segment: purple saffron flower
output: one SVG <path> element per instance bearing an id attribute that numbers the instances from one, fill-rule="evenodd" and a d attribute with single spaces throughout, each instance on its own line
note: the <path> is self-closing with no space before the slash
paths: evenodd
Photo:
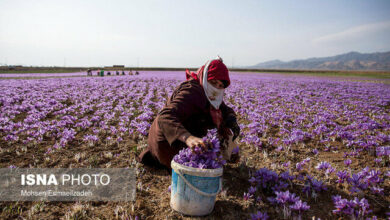
<path id="1" fill-rule="evenodd" d="M 383 195 L 384 194 L 383 190 L 384 192 L 384 189 L 379 187 L 375 187 L 375 186 L 371 188 L 371 190 L 374 194 L 378 194 Z"/>
<path id="2" fill-rule="evenodd" d="M 299 162 L 300 163 L 296 163 L 296 170 L 299 171 L 302 169 L 303 165 L 303 164 Z"/>
<path id="3" fill-rule="evenodd" d="M 302 192 L 306 194 L 307 197 L 311 196 L 315 198 L 316 198 L 318 192 L 319 193 L 327 190 L 327 188 L 323 182 L 315 179 L 312 176 L 308 175 L 305 177 L 307 178 L 305 182 L 304 189 L 303 187 Z"/>
<path id="4" fill-rule="evenodd" d="M 257 188 L 252 186 L 249 188 L 249 189 L 248 193 L 252 195 L 256 193 L 255 192 L 257 191 Z"/>
<path id="5" fill-rule="evenodd" d="M 290 193 L 288 190 L 284 192 L 275 192 L 276 196 L 276 202 L 279 204 L 283 204 L 292 203 L 298 201 L 299 199 L 294 193 Z"/>
<path id="6" fill-rule="evenodd" d="M 330 167 L 326 169 L 325 174 L 327 176 L 332 173 L 335 172 L 336 169 L 332 167 Z"/>
<path id="7" fill-rule="evenodd" d="M 269 217 L 266 212 L 263 213 L 259 211 L 256 213 L 254 213 L 249 216 L 251 216 L 251 220 L 265 220 L 269 219 Z"/>
<path id="8" fill-rule="evenodd" d="M 305 211 L 311 208 L 310 207 L 309 204 L 308 206 L 306 202 L 301 202 L 303 201 L 299 200 L 297 201 L 292 205 L 290 205 L 290 208 L 293 210 L 300 212 Z"/>
<path id="9" fill-rule="evenodd" d="M 291 162 L 289 161 L 285 163 L 283 163 L 283 166 L 287 168 L 288 167 L 290 166 Z"/>
<path id="10" fill-rule="evenodd" d="M 344 163 L 348 168 L 351 164 L 353 162 L 349 159 L 348 159 L 344 161 Z"/>
<path id="11" fill-rule="evenodd" d="M 238 146 L 236 147 L 232 150 L 232 154 L 238 154 L 239 152 L 239 147 Z"/>
<path id="12" fill-rule="evenodd" d="M 253 198 L 253 195 L 249 193 L 244 193 L 243 198 L 246 202 L 247 201 Z"/>
<path id="13" fill-rule="evenodd" d="M 349 176 L 348 172 L 346 170 L 342 171 L 337 172 L 337 174 L 336 174 L 338 178 L 337 183 L 344 183 L 346 180 L 347 182 L 347 180 Z"/>
<path id="14" fill-rule="evenodd" d="M 279 175 L 281 179 L 288 181 L 292 181 L 295 177 L 290 175 L 289 171 L 286 171 L 284 172 Z"/>
<path id="15" fill-rule="evenodd" d="M 336 209 L 332 211 L 335 214 L 342 215 L 346 215 L 352 218 L 353 219 L 362 219 L 370 213 L 373 211 L 369 210 L 369 206 L 368 201 L 364 198 L 363 197 L 360 201 L 356 196 L 353 200 L 342 199 L 341 196 L 337 195 L 332 197 L 333 202 Z"/>
<path id="16" fill-rule="evenodd" d="M 316 167 L 315 168 L 319 170 L 325 170 L 332 167 L 328 162 L 325 161 L 323 162 L 318 163 Z"/>
<path id="17" fill-rule="evenodd" d="M 381 147 L 377 147 L 376 150 L 376 154 L 378 157 L 383 156 L 390 156 L 390 146 L 385 146 Z"/>

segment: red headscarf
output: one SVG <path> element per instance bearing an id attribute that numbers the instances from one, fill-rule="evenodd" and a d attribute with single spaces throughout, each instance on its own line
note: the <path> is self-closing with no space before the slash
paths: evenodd
<path id="1" fill-rule="evenodd" d="M 213 80 L 211 79 L 221 80 L 224 82 L 225 88 L 229 86 L 230 84 L 229 72 L 226 66 L 223 62 L 221 58 L 219 58 L 211 61 L 208 67 L 207 78 L 207 80 Z M 223 120 L 223 118 L 222 113 L 220 109 L 216 109 L 210 105 L 210 113 L 213 121 L 217 128 L 220 129 L 221 124 Z M 202 67 L 198 69 L 196 75 L 194 72 L 190 72 L 187 68 L 186 71 L 186 79 L 189 80 L 193 79 L 197 80 L 203 87 L 203 74 L 205 66 L 204 64 Z"/>
<path id="2" fill-rule="evenodd" d="M 211 61 L 208 68 L 207 80 L 213 80 L 211 79 L 221 80 L 225 83 L 225 88 L 229 86 L 230 84 L 229 72 L 226 66 L 222 61 L 222 59 L 216 59 Z M 187 68 L 186 71 L 186 79 L 189 80 L 192 78 L 195 79 L 202 85 L 203 73 L 205 66 L 204 64 L 202 67 L 198 69 L 196 75 L 194 72 L 190 72 Z"/>

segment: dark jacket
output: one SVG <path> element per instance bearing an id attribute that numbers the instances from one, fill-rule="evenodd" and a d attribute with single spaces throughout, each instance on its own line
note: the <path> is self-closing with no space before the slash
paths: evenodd
<path id="1" fill-rule="evenodd" d="M 196 80 L 182 82 L 167 102 L 164 108 L 160 111 L 150 127 L 148 139 L 148 147 L 139 157 L 140 161 L 145 164 L 162 165 L 171 169 L 170 163 L 174 156 L 182 149 L 186 147 L 185 140 L 191 135 L 196 136 L 201 138 L 207 134 L 207 130 L 210 129 L 215 128 L 210 113 L 210 104 L 201 85 Z M 230 117 L 236 117 L 234 111 L 223 102 L 220 106 L 224 121 L 225 120 Z"/>

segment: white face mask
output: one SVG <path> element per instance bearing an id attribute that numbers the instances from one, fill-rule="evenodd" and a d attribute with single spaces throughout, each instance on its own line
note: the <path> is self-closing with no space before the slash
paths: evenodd
<path id="1" fill-rule="evenodd" d="M 219 109 L 219 107 L 223 100 L 224 90 L 226 89 L 220 89 L 216 88 L 207 81 L 208 74 L 208 70 L 209 64 L 214 60 L 210 60 L 206 65 L 203 72 L 203 78 L 202 82 L 205 93 L 207 98 L 211 104 L 215 109 Z"/>
<path id="2" fill-rule="evenodd" d="M 223 100 L 224 90 L 226 89 L 220 89 L 216 88 L 211 84 L 208 82 L 207 81 L 207 85 L 205 89 L 206 90 L 206 94 L 211 104 L 212 104 L 215 109 L 219 109 L 219 107 Z"/>

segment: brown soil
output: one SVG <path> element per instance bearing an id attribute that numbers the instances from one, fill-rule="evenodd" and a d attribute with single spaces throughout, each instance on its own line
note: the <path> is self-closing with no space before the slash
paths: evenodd
<path id="1" fill-rule="evenodd" d="M 239 162 L 235 164 L 229 164 L 224 168 L 223 191 L 217 197 L 214 210 L 209 216 L 198 218 L 181 215 L 170 208 L 170 194 L 168 190 L 171 180 L 169 171 L 140 166 L 141 172 L 136 183 L 142 183 L 142 188 L 138 188 L 135 202 L 1 202 L 0 207 L 2 211 L 0 215 L 1 219 L 25 218 L 30 219 L 91 219 L 110 219 L 115 218 L 122 219 L 130 219 L 138 216 L 143 219 L 250 219 L 250 213 L 254 213 L 258 210 L 265 211 L 270 215 L 272 219 L 281 218 L 280 210 L 269 203 L 266 198 L 271 195 L 260 191 L 262 201 L 258 203 L 243 200 L 243 194 L 248 191 L 250 184 L 248 180 L 250 172 L 263 167 L 274 168 L 279 171 L 284 171 L 279 165 L 289 160 L 294 165 L 309 155 L 312 157 L 311 166 L 313 167 L 322 159 L 341 167 L 344 160 L 342 152 L 322 152 L 317 156 L 313 156 L 308 148 L 299 147 L 293 148 L 291 153 L 277 153 L 269 148 L 267 155 L 248 146 L 241 144 L 241 157 Z M 22 151 L 22 145 L 7 146 L 5 142 L 1 142 L 0 161 L 0 167 L 7 167 L 12 164 L 21 167 L 90 167 L 107 167 L 110 162 L 110 168 L 131 167 L 136 155 L 141 152 L 142 148 L 137 149 L 137 143 L 129 138 L 120 144 L 115 143 L 108 146 L 104 143 L 98 143 L 95 147 L 90 147 L 81 142 L 74 141 L 66 146 L 66 148 L 57 150 L 49 154 L 45 154 L 48 146 L 52 146 L 53 143 L 42 144 L 38 146 L 28 147 L 26 152 Z M 347 197 L 347 190 L 328 182 L 328 192 L 320 194 L 317 200 L 305 197 L 301 192 L 301 185 L 295 184 L 289 190 L 294 192 L 310 205 L 311 209 L 305 214 L 305 219 L 314 216 L 324 219 L 332 219 L 336 217 L 330 213 L 334 207 L 330 196 L 337 194 Z M 385 218 L 386 206 L 390 205 L 388 197 L 366 195 L 376 215 Z M 374 167 L 372 156 L 363 153 L 359 158 L 353 159 L 352 169 L 360 170 L 366 166 Z M 322 175 L 318 171 L 312 168 L 309 172 L 316 177 Z M 103 155 L 109 152 L 117 156 L 108 158 Z M 74 157 L 78 152 L 82 155 L 78 160 Z M 389 192 L 389 184 L 385 183 L 385 191 Z"/>

